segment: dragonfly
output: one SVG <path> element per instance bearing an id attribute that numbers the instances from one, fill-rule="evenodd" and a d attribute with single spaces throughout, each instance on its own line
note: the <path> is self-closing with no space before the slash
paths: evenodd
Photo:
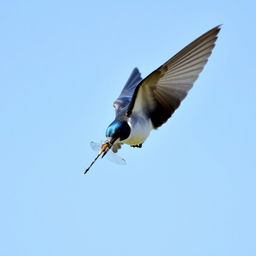
<path id="1" fill-rule="evenodd" d="M 127 164 L 125 159 L 120 156 L 116 153 L 115 154 L 112 150 L 108 150 L 110 149 L 110 145 L 108 141 L 105 141 L 105 142 L 101 144 L 93 141 L 90 142 L 90 148 L 91 146 L 92 150 L 99 152 L 98 153 L 96 157 L 92 162 L 91 165 L 82 173 L 86 174 L 99 157 L 102 156 L 102 158 L 106 155 L 107 155 L 107 159 L 114 163 L 121 165 L 125 165 Z"/>

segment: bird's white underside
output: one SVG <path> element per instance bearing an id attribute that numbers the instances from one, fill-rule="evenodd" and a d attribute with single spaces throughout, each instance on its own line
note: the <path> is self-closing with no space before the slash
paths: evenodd
<path id="1" fill-rule="evenodd" d="M 147 118 L 140 114 L 134 113 L 128 119 L 128 124 L 129 124 L 131 128 L 131 132 L 130 136 L 126 139 L 122 141 L 122 143 L 130 145 L 138 145 L 142 143 L 146 140 L 150 133 L 153 128 L 152 124 L 149 118 Z"/>

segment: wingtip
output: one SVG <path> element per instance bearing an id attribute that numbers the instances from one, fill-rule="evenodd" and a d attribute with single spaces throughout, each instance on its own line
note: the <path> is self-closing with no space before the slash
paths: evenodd
<path id="1" fill-rule="evenodd" d="M 209 30 L 208 32 L 212 32 L 210 31 L 214 32 L 212 31 L 217 31 L 217 33 L 221 30 L 222 26 L 222 24 L 220 24 L 216 26 Z M 206 33 L 207 33 L 207 32 L 206 31 Z"/>
<path id="2" fill-rule="evenodd" d="M 218 34 L 219 32 L 222 28 L 223 24 L 220 24 L 216 26 L 211 30 L 216 30 Z"/>
<path id="3" fill-rule="evenodd" d="M 135 72 L 139 74 L 140 76 L 141 74 L 141 73 L 138 67 L 135 67 L 133 70 L 133 72 Z"/>

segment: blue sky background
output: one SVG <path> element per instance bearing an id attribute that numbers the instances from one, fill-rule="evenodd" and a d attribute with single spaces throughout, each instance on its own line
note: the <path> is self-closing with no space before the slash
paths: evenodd
<path id="1" fill-rule="evenodd" d="M 255 47 L 256 43 L 255 28 L 255 3 L 251 1 L 94 1 L 1 1 L 0 10 L 0 114 L 1 118 L 0 135 L 1 174 L 0 185 L 1 206 L 0 217 L 0 255 L 7 256 L 84 255 L 97 256 L 156 255 L 199 256 L 256 255 L 255 157 L 256 123 Z M 125 147 L 119 152 L 128 162 L 128 166 L 118 166 L 104 159 L 98 161 L 85 177 L 81 173 L 96 155 L 88 145 L 91 140 L 99 141 L 104 139 L 106 126 L 115 118 L 112 103 L 119 93 L 133 68 L 137 65 L 144 77 L 197 37 L 218 24 L 223 25 L 216 47 L 206 67 L 188 96 L 169 122 L 152 134 L 141 149 Z"/>

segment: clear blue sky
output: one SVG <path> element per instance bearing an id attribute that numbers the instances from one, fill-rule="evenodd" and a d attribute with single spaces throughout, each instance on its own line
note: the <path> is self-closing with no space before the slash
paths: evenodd
<path id="1" fill-rule="evenodd" d="M 193 256 L 225 256 L 256 255 L 256 229 L 255 182 L 256 178 L 255 149 L 256 114 L 255 53 L 256 38 L 255 33 L 255 4 L 251 1 L 93 1 L 3 1 L 0 5 L 0 74 L 0 114 L 1 118 L 0 135 L 1 174 L 0 185 L 1 204 L 0 219 L 0 256 L 49 256 L 53 255 L 124 256 L 158 255 Z M 168 123 L 152 133 L 141 150 L 125 146 L 120 153 L 128 162 L 128 166 L 118 166 L 104 159 L 97 162 L 86 177 L 81 174 L 95 156 L 88 145 L 91 140 L 98 141 L 104 139 L 106 126 L 115 118 L 112 103 L 119 93 L 133 68 L 137 65 L 144 77 L 195 38 L 218 24 L 224 24 L 216 46 L 206 67 L 187 98 Z"/>

